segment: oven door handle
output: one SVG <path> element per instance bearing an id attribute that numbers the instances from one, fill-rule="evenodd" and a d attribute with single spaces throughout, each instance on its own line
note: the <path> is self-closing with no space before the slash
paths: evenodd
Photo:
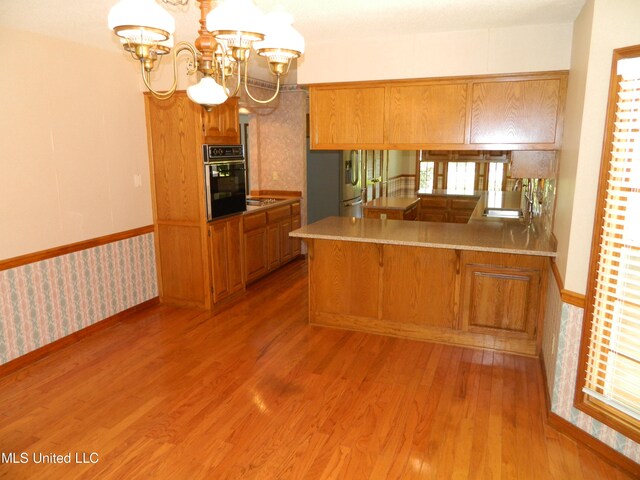
<path id="1" fill-rule="evenodd" d="M 229 160 L 225 161 L 205 161 L 204 164 L 205 166 L 212 165 L 244 165 L 246 161 L 242 160 L 234 160 L 230 161 Z"/>

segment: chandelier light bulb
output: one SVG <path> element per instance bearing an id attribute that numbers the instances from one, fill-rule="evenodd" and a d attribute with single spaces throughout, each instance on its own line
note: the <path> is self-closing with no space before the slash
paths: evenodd
<path id="1" fill-rule="evenodd" d="M 253 44 L 258 54 L 269 58 L 273 58 L 277 57 L 286 60 L 296 58 L 302 55 L 305 49 L 305 44 L 303 36 L 292 27 L 293 17 L 289 14 L 283 11 L 277 11 L 266 15 L 267 25 L 267 33 L 264 40 Z"/>
<path id="2" fill-rule="evenodd" d="M 132 42 L 148 44 L 168 40 L 175 31 L 175 21 L 171 15 L 153 0 L 122 0 L 112 7 L 108 15 L 108 26 L 115 34 Z"/>
<path id="3" fill-rule="evenodd" d="M 215 81 L 212 77 L 204 76 L 197 84 L 189 86 L 187 89 L 187 96 L 194 102 L 206 107 L 222 104 L 227 100 L 228 96 L 224 88 Z"/>
<path id="4" fill-rule="evenodd" d="M 209 12 L 206 18 L 207 30 L 213 34 L 216 39 L 226 41 L 227 45 L 246 48 L 251 46 L 251 42 L 262 40 L 265 34 L 265 28 L 264 15 L 255 5 L 252 0 L 223 0 L 216 8 Z"/>

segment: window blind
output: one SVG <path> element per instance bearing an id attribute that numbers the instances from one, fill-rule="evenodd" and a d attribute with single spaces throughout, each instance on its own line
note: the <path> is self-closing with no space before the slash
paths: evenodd
<path id="1" fill-rule="evenodd" d="M 595 400 L 640 421 L 640 58 L 619 60 L 618 65 L 619 81 L 612 147 L 605 197 L 595 289 L 593 315 L 587 359 L 586 377 L 583 392 Z"/>

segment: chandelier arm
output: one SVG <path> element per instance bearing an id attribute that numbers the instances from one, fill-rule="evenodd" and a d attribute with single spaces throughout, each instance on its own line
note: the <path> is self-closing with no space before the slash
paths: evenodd
<path id="1" fill-rule="evenodd" d="M 248 79 L 248 66 L 245 62 L 244 83 L 244 89 L 247 94 L 252 101 L 262 104 L 266 104 L 274 100 L 277 96 L 279 92 L 280 86 L 280 75 L 278 74 L 276 75 L 277 81 L 276 90 L 272 97 L 268 99 L 264 100 L 260 100 L 253 97 L 250 92 L 248 88 L 247 77 Z"/>
<path id="2" fill-rule="evenodd" d="M 144 83 L 146 87 L 153 96 L 161 100 L 165 100 L 171 97 L 175 92 L 177 88 L 178 77 L 177 66 L 177 56 L 183 51 L 187 51 L 191 54 L 191 58 L 187 67 L 187 74 L 190 75 L 196 72 L 198 63 L 197 54 L 195 47 L 187 42 L 179 42 L 175 47 L 172 53 L 173 78 L 173 82 L 170 88 L 164 91 L 157 91 L 153 89 L 150 83 L 150 72 L 145 67 L 145 63 L 141 59 L 141 70 Z"/>

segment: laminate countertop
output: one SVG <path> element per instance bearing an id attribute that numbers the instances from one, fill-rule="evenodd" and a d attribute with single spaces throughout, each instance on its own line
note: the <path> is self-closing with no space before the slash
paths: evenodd
<path id="1" fill-rule="evenodd" d="M 556 243 L 553 237 L 536 222 L 530 222 L 526 219 L 501 219 L 484 217 L 482 213 L 487 206 L 503 208 L 513 208 L 519 205 L 520 197 L 517 192 L 480 192 L 477 205 L 468 224 L 442 223 L 396 220 L 362 219 L 350 217 L 329 217 L 291 232 L 290 236 L 303 239 L 322 239 L 411 246 L 482 251 L 554 257 L 556 256 Z"/>

